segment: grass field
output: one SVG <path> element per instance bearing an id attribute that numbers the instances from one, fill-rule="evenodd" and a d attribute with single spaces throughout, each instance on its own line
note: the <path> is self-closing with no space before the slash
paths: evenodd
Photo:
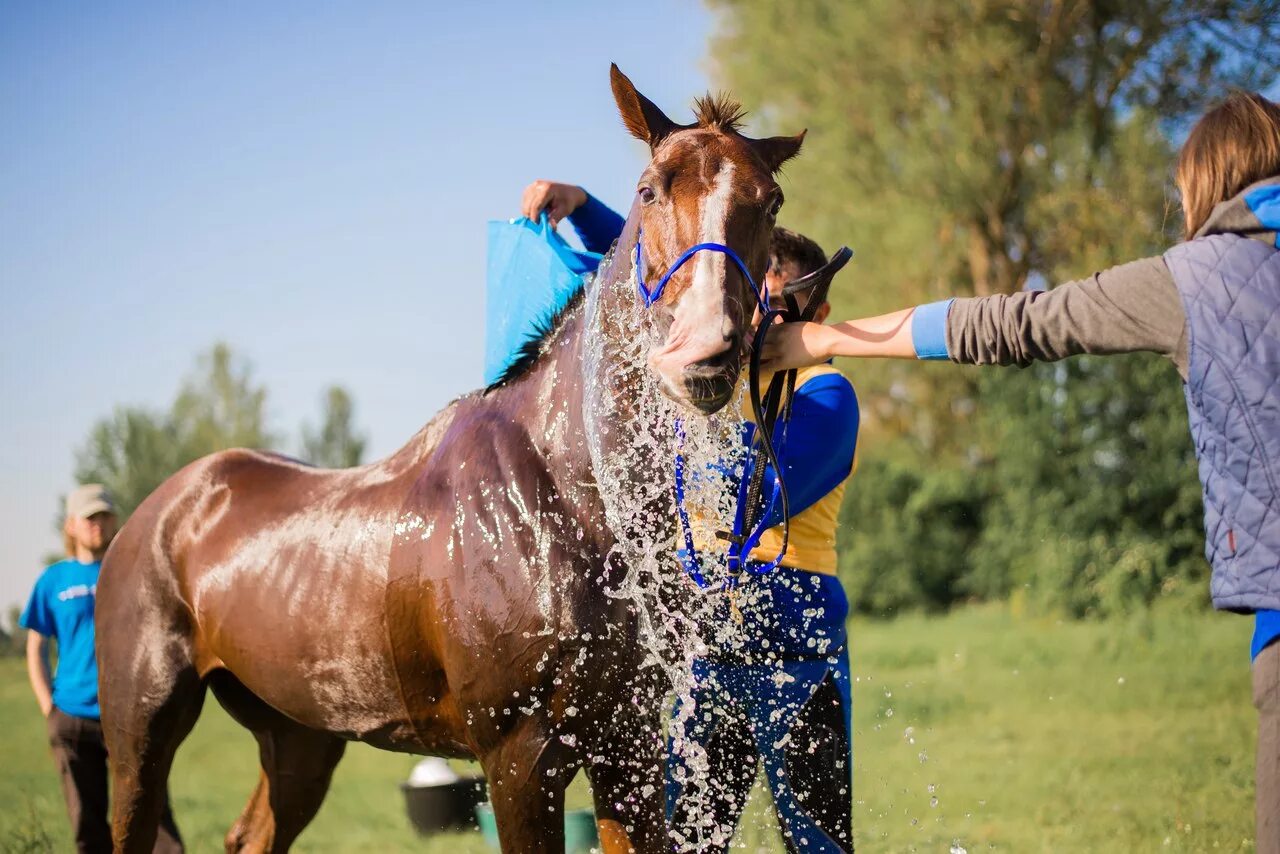
<path id="1" fill-rule="evenodd" d="M 1159 614 L 1120 623 L 1082 624 L 1011 616 L 1006 608 L 969 609 L 941 618 L 908 617 L 885 623 L 854 622 L 856 797 L 855 822 L 859 852 L 947 851 L 956 843 L 968 851 L 1089 852 L 1251 850 L 1254 716 L 1250 703 L 1247 649 L 1251 620 L 1215 614 Z M 354 745 L 347 753 L 322 812 L 295 847 L 303 852 L 406 851 L 465 854 L 486 850 L 477 834 L 427 840 L 415 836 L 407 823 L 398 786 L 415 760 Z M 21 661 L 0 660 L 0 851 L 69 851 L 63 804 Z M 221 851 L 221 839 L 257 780 L 252 738 L 230 721 L 211 698 L 195 731 L 180 750 L 172 783 L 175 811 L 191 851 Z M 781 851 L 766 823 L 757 817 L 743 833 L 744 851 Z M 588 802 L 580 780 L 571 794 L 571 806 Z"/>

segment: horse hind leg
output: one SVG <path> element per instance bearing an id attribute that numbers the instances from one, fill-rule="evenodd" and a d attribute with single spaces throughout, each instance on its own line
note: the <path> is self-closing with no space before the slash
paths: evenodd
<path id="1" fill-rule="evenodd" d="M 244 810 L 224 839 L 227 852 L 285 852 L 289 848 L 318 812 L 330 785 L 333 773 L 345 750 L 346 742 L 337 736 L 302 726 L 267 705 L 226 671 L 217 671 L 211 679 L 215 695 L 233 718 L 252 731 L 258 743 L 261 769 L 258 783 Z"/>
<path id="2" fill-rule="evenodd" d="M 167 782 L 176 750 L 194 726 L 202 708 L 205 687 L 194 667 L 179 654 L 161 652 L 126 668 L 115 668 L 110 677 L 99 682 L 104 738 L 107 745 L 112 782 L 113 817 L 112 834 L 116 854 L 152 852 L 167 804 Z M 175 830 L 166 820 L 163 849 L 180 847 Z M 99 645 L 99 658 L 105 660 L 112 655 L 110 643 Z"/>

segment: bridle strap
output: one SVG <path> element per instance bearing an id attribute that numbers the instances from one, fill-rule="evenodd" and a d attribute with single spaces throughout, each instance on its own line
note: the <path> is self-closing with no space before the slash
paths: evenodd
<path id="1" fill-rule="evenodd" d="M 660 278 L 656 286 L 650 291 L 644 283 L 642 237 L 642 229 L 637 232 L 636 255 L 637 289 L 646 308 L 650 308 L 660 300 L 667 284 L 677 271 L 699 252 L 706 251 L 720 252 L 733 262 L 757 297 L 763 311 L 768 311 L 768 301 L 767 288 L 758 289 L 744 262 L 732 248 L 724 244 L 712 242 L 699 243 L 685 250 Z"/>
<path id="2" fill-rule="evenodd" d="M 642 230 L 637 231 L 635 262 L 638 294 L 647 309 L 658 302 L 673 275 L 700 251 L 720 252 L 735 264 L 756 297 L 762 317 L 754 335 L 748 377 L 750 399 L 755 427 L 751 448 L 753 463 L 751 476 L 740 483 L 732 533 L 718 532 L 717 537 L 730 541 L 728 556 L 729 577 L 723 586 L 732 588 L 744 567 L 757 574 L 769 572 L 780 564 L 788 548 L 791 516 L 789 498 L 775 443 L 775 429 L 781 421 L 784 437 L 795 389 L 797 370 L 775 373 L 764 396 L 760 391 L 761 360 L 766 338 L 777 317 L 786 322 L 811 320 L 826 298 L 833 276 L 847 263 L 853 253 L 844 246 L 821 268 L 788 284 L 782 291 L 788 307 L 779 311 L 770 308 L 767 287 L 758 287 L 738 254 L 728 245 L 710 242 L 696 244 L 683 252 L 650 290 L 644 283 Z M 772 465 L 775 476 L 769 507 L 780 500 L 782 509 L 782 542 L 777 556 L 770 563 L 753 566 L 747 559 L 764 534 L 769 514 L 761 501 L 765 465 Z M 685 459 L 677 449 L 674 473 L 674 490 L 686 555 L 683 566 L 698 588 L 710 587 L 701 567 L 685 502 Z M 685 436 L 683 421 L 677 417 L 675 426 L 678 449 L 683 447 Z M 804 311 L 800 310 L 795 294 L 811 288 L 811 294 Z"/>

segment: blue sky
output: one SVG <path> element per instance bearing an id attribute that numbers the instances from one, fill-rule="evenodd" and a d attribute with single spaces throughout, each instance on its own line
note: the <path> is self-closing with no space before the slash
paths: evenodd
<path id="1" fill-rule="evenodd" d="M 0 12 L 0 393 L 5 406 L 0 432 L 0 605 L 23 600 L 46 552 L 59 545 L 51 521 L 71 480 L 73 447 L 117 404 L 166 406 L 198 354 L 220 339 L 251 360 L 267 389 L 273 427 L 292 436 L 318 413 L 322 389 L 336 381 L 352 391 L 375 457 L 392 451 L 451 398 L 481 384 L 485 222 L 516 215 L 520 189 L 537 176 L 580 182 L 617 207 L 627 203 L 645 151 L 618 123 L 608 84 L 608 63 L 615 60 L 642 90 L 678 120 L 687 120 L 689 100 L 709 87 L 705 45 L 714 21 L 695 1 L 653 0 L 644 4 L 418 3 L 6 4 Z"/>

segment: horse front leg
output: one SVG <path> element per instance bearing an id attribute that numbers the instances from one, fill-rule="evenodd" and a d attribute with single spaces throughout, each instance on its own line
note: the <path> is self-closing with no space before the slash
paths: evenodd
<path id="1" fill-rule="evenodd" d="M 565 767 L 550 738 L 530 732 L 535 727 L 522 727 L 511 733 L 496 747 L 480 758 L 487 779 L 489 798 L 493 809 L 502 851 L 506 854 L 561 854 L 564 850 L 564 824 L 565 790 L 574 769 Z"/>
<path id="2" fill-rule="evenodd" d="M 666 754 L 658 713 L 633 709 L 619 720 L 602 745 L 591 752 L 605 761 L 590 761 L 587 770 L 592 788 L 596 819 L 603 854 L 669 854 L 673 849 L 665 814 L 665 770 Z M 660 708 L 655 702 L 650 708 Z"/>

